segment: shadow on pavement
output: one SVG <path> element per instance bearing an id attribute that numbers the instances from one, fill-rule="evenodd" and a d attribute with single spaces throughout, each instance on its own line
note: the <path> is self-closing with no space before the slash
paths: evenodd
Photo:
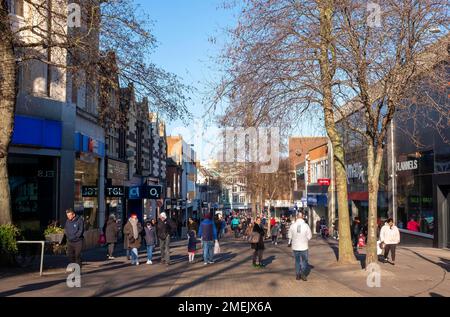
<path id="1" fill-rule="evenodd" d="M 29 284 L 25 285 L 19 286 L 15 289 L 3 292 L 0 293 L 0 297 L 3 297 L 16 295 L 22 293 L 41 290 L 44 289 L 51 287 L 64 282 L 67 279 L 60 279 L 62 280 L 50 281 L 46 282 Z"/>

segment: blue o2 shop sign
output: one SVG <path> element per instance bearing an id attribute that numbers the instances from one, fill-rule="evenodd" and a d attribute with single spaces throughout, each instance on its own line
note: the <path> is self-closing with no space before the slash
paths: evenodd
<path id="1" fill-rule="evenodd" d="M 128 199 L 132 200 L 137 199 L 161 199 L 162 187 L 161 185 L 152 185 L 150 186 L 134 186 L 128 187 L 128 196 L 127 194 Z"/>

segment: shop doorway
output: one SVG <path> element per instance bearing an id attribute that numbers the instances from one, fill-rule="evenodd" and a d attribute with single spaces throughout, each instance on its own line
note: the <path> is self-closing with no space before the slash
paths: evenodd
<path id="1" fill-rule="evenodd" d="M 442 246 L 450 249 L 450 185 L 444 185 L 442 186 L 438 186 L 438 215 L 441 215 L 442 221 L 442 237 L 443 241 Z"/>

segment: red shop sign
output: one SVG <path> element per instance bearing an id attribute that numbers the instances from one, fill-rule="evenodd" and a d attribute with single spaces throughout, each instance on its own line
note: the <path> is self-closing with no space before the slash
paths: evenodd
<path id="1" fill-rule="evenodd" d="M 329 186 L 330 184 L 330 182 L 331 180 L 327 178 L 323 178 L 325 179 L 318 179 L 318 184 L 324 186 Z"/>

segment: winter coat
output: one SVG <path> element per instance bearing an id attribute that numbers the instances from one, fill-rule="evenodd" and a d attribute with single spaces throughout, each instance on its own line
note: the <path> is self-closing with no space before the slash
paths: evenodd
<path id="1" fill-rule="evenodd" d="M 380 241 L 385 243 L 386 244 L 398 244 L 400 241 L 400 234 L 398 229 L 395 225 L 391 227 L 387 224 L 381 228 L 380 235 Z"/>
<path id="2" fill-rule="evenodd" d="M 115 243 L 117 242 L 119 229 L 118 229 L 116 221 L 112 219 L 109 219 L 106 224 L 105 233 L 106 243 Z"/>
<path id="3" fill-rule="evenodd" d="M 213 221 L 209 219 L 205 219 L 200 224 L 198 236 L 202 238 L 203 241 L 212 241 L 217 240 L 217 232 L 216 227 Z"/>
<path id="4" fill-rule="evenodd" d="M 134 239 L 133 230 L 131 223 L 128 221 L 124 228 L 124 239 L 127 240 L 127 245 L 128 249 L 136 248 L 140 249 L 142 240 L 141 234 L 142 230 L 142 226 L 140 222 L 137 223 L 138 235 L 137 239 Z"/>
<path id="5" fill-rule="evenodd" d="M 163 221 L 160 219 L 158 219 L 156 227 L 156 231 L 157 237 L 161 240 L 166 240 L 168 235 L 169 236 L 177 230 L 177 228 L 176 224 L 172 220 L 166 219 Z"/>
<path id="6" fill-rule="evenodd" d="M 263 250 L 265 249 L 264 242 L 264 235 L 265 233 L 263 227 L 262 229 L 262 225 L 258 225 L 257 223 L 254 223 L 253 230 L 252 232 L 257 232 L 260 234 L 259 241 L 258 243 L 253 243 L 251 244 L 251 248 L 257 250 Z"/>
<path id="7" fill-rule="evenodd" d="M 150 230 L 146 225 L 144 229 L 145 233 L 145 237 L 146 245 L 149 246 L 155 246 L 157 237 L 156 236 L 156 229 L 154 226 L 150 226 Z"/>
<path id="8" fill-rule="evenodd" d="M 188 231 L 195 231 L 197 234 L 198 230 L 198 225 L 196 221 L 194 221 L 191 223 L 188 222 Z"/>
<path id="9" fill-rule="evenodd" d="M 65 224 L 65 229 L 64 229 L 66 237 L 68 242 L 78 242 L 83 240 L 84 230 L 84 222 L 83 218 L 79 216 L 75 216 L 72 221 L 67 219 L 67 220 Z"/>
<path id="10" fill-rule="evenodd" d="M 352 227 L 351 233 L 353 237 L 358 237 L 361 232 L 362 227 L 360 223 L 355 221 L 352 226 Z"/>
<path id="11" fill-rule="evenodd" d="M 274 236 L 278 236 L 278 234 L 280 231 L 280 226 L 279 224 L 275 224 L 271 229 L 271 235 Z"/>

